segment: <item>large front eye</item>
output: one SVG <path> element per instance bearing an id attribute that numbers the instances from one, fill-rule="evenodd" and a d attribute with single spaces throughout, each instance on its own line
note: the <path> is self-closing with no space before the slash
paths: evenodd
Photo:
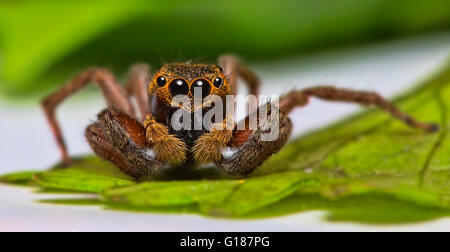
<path id="1" fill-rule="evenodd" d="M 209 83 L 207 80 L 203 79 L 198 79 L 194 81 L 191 87 L 191 92 L 194 96 L 196 99 L 199 95 L 198 96 L 196 92 L 199 92 L 199 89 L 201 92 L 202 99 L 203 98 L 207 97 L 210 93 L 211 88 Z"/>
<path id="2" fill-rule="evenodd" d="M 167 82 L 167 79 L 163 76 L 159 76 L 156 81 L 156 82 L 159 87 L 163 87 Z"/>
<path id="3" fill-rule="evenodd" d="M 173 97 L 177 95 L 187 95 L 189 92 L 189 87 L 187 82 L 183 79 L 175 79 L 171 81 L 169 87 L 170 92 Z"/>
<path id="4" fill-rule="evenodd" d="M 213 82 L 213 83 L 216 88 L 220 88 L 221 87 L 223 83 L 223 79 L 219 77 L 216 77 Z"/>

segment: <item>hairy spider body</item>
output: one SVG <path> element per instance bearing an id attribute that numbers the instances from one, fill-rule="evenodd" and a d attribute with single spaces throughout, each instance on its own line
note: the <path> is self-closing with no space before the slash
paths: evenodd
<path id="1" fill-rule="evenodd" d="M 63 164 L 70 165 L 70 160 L 59 125 L 56 119 L 54 109 L 67 97 L 91 82 L 96 83 L 101 90 L 109 106 L 99 114 L 96 122 L 87 127 L 85 135 L 88 142 L 95 153 L 100 157 L 114 164 L 126 173 L 136 178 L 150 176 L 161 169 L 166 163 L 181 167 L 194 166 L 199 164 L 213 162 L 227 173 L 243 175 L 251 173 L 269 157 L 280 150 L 288 140 L 292 129 L 292 123 L 287 115 L 295 108 L 307 105 L 309 98 L 314 97 L 325 100 L 358 103 L 367 106 L 377 106 L 412 127 L 419 128 L 429 132 L 437 130 L 437 125 L 419 122 L 399 110 L 376 93 L 335 88 L 331 86 L 322 86 L 293 91 L 281 97 L 278 106 L 268 103 L 260 105 L 273 117 L 263 122 L 265 126 L 276 127 L 278 136 L 270 141 L 263 141 L 262 136 L 268 127 L 250 128 L 249 121 L 253 114 L 237 124 L 224 108 L 222 112 L 225 116 L 223 120 L 215 123 L 213 128 L 207 128 L 200 119 L 210 111 L 214 102 L 210 97 L 217 97 L 226 105 L 226 95 L 236 95 L 237 77 L 242 77 L 248 85 L 250 94 L 258 96 L 259 88 L 259 80 L 255 74 L 235 57 L 228 55 L 220 57 L 218 65 L 178 63 L 164 65 L 150 78 L 148 66 L 140 64 L 132 67 L 125 88 L 119 85 L 111 73 L 103 69 L 91 69 L 78 76 L 42 101 L 44 111 L 61 152 Z M 174 120 L 181 122 L 190 117 L 189 127 L 174 127 Z M 173 104 L 174 99 L 181 96 L 188 99 L 190 105 L 180 104 Z M 136 98 L 138 114 L 130 100 L 131 95 Z M 195 90 L 201 90 L 201 102 L 196 102 L 198 98 Z M 259 114 L 255 114 L 258 121 L 262 120 Z"/>

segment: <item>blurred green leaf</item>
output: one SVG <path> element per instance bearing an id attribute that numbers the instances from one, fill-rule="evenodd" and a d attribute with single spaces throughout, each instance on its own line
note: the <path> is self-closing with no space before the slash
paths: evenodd
<path id="1" fill-rule="evenodd" d="M 32 183 L 33 177 L 39 172 L 35 171 L 22 171 L 24 172 L 20 172 L 9 174 L 4 175 L 0 177 L 0 182 L 17 185 L 29 185 Z"/>
<path id="2" fill-rule="evenodd" d="M 242 217 L 245 218 L 257 218 L 298 213 L 300 211 L 325 210 L 324 216 L 327 220 L 334 221 L 358 222 L 380 224 L 408 223 L 424 221 L 449 216 L 450 212 L 450 208 L 434 207 L 399 200 L 389 194 L 372 192 L 364 194 L 343 196 L 339 200 L 331 199 L 312 193 L 297 193 L 283 199 L 276 204 L 272 204 Z"/>
<path id="3" fill-rule="evenodd" d="M 233 52 L 249 60 L 265 59 L 285 56 L 316 49 L 407 34 L 441 28 L 449 28 L 450 12 L 448 0 L 426 0 L 401 1 L 378 0 L 369 1 L 351 0 L 332 1 L 328 0 L 288 0 L 214 1 L 198 0 L 184 1 L 102 0 L 86 1 L 27 0 L 21 1 L 4 1 L 0 3 L 0 51 L 2 58 L 0 69 L 0 92 L 11 95 L 29 95 L 45 93 L 64 82 L 76 72 L 91 66 L 105 66 L 122 75 L 132 63 L 140 61 L 151 63 L 155 67 L 166 61 L 184 61 L 190 59 L 213 62 L 219 54 Z"/>
<path id="4" fill-rule="evenodd" d="M 34 182 L 36 185 L 45 189 L 85 192 L 99 193 L 107 189 L 125 186 L 130 186 L 136 184 L 135 180 L 122 172 L 112 164 L 102 161 L 95 157 L 91 157 L 78 160 L 74 160 L 72 165 L 68 168 L 55 168 L 47 172 L 37 173 L 33 178 Z"/>

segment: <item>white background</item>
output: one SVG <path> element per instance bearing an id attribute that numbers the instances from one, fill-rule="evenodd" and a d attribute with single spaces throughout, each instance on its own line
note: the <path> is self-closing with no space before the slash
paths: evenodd
<path id="1" fill-rule="evenodd" d="M 256 220 L 237 220 L 217 219 L 194 215 L 134 213 L 104 210 L 96 206 L 69 206 L 42 204 L 34 201 L 49 198 L 60 198 L 60 195 L 40 194 L 33 194 L 30 189 L 0 185 L 0 231 L 191 231 L 341 231 L 345 230 L 358 231 L 414 231 L 418 230 L 439 231 L 450 231 L 450 218 L 405 225 L 373 225 L 329 222 L 322 219 L 327 213 L 323 211 L 312 211 L 280 217 Z M 260 76 L 263 81 L 263 94 L 281 94 L 293 89 L 320 84 L 331 84 L 341 87 L 374 90 L 388 97 L 405 90 L 438 70 L 450 55 L 450 34 L 440 34 L 424 37 L 419 37 L 361 47 L 261 64 L 251 66 Z M 8 172 L 33 169 L 44 169 L 58 161 L 59 155 L 45 120 L 38 106 L 21 106 L 0 102 L 0 174 Z M 91 152 L 84 138 L 84 127 L 90 123 L 104 106 L 100 93 L 98 96 L 80 97 L 75 96 L 67 101 L 58 112 L 71 155 L 85 154 Z M 300 135 L 312 129 L 326 125 L 358 110 L 358 106 L 353 105 L 333 104 L 313 100 L 308 107 L 297 110 L 292 114 L 295 135 Z"/>

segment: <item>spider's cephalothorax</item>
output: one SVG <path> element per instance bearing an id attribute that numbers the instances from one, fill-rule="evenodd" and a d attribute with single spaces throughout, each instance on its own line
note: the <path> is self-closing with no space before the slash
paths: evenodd
<path id="1" fill-rule="evenodd" d="M 193 146 L 198 137 L 207 131 L 201 121 L 202 117 L 196 116 L 195 112 L 201 111 L 200 115 L 204 115 L 212 106 L 202 106 L 207 101 L 202 99 L 210 95 L 216 95 L 222 102 L 226 101 L 225 96 L 230 94 L 230 86 L 223 73 L 221 68 L 215 65 L 177 63 L 165 65 L 158 70 L 151 81 L 149 87 L 149 93 L 151 97 L 151 111 L 159 112 L 153 113 L 153 117 L 156 121 L 164 123 L 168 128 L 170 133 L 175 135 L 186 143 L 189 148 Z M 181 107 L 190 118 L 190 129 L 173 129 L 171 121 L 174 115 Z M 190 106 L 188 108 L 181 106 L 173 106 L 172 102 L 176 96 L 188 98 Z M 197 119 L 198 124 L 202 126 L 202 129 L 195 129 L 194 124 Z M 196 104 L 194 94 L 197 88 L 197 95 L 200 100 Z"/>
<path id="2" fill-rule="evenodd" d="M 166 159 L 180 165 L 190 165 L 199 161 L 213 161 L 211 160 L 200 160 L 199 153 L 194 153 L 194 148 L 201 148 L 200 144 L 195 145 L 198 139 L 206 133 L 210 132 L 203 123 L 202 116 L 213 107 L 204 105 L 209 101 L 203 98 L 213 95 L 225 102 L 225 97 L 231 93 L 230 86 L 225 76 L 221 67 L 215 65 L 199 64 L 175 63 L 162 66 L 155 74 L 149 84 L 149 90 L 151 111 L 156 111 L 150 115 L 148 115 L 144 123 L 147 129 L 147 137 L 149 141 L 159 136 L 153 136 L 158 134 L 156 128 L 160 126 L 156 123 L 161 123 L 167 127 L 169 138 L 154 143 L 154 152 L 159 153 L 178 147 L 178 152 L 174 152 Z M 183 117 L 190 117 L 189 127 L 176 128 L 173 124 L 173 120 L 179 120 L 181 124 Z M 183 104 L 173 105 L 174 97 L 187 98 L 189 103 L 187 107 Z M 231 136 L 232 132 L 230 130 L 227 135 Z M 160 157 L 166 154 L 159 154 Z M 169 137 L 174 135 L 176 138 Z M 200 128 L 195 126 L 199 124 Z M 205 139 L 206 135 L 201 139 Z"/>
<path id="3" fill-rule="evenodd" d="M 244 175 L 253 171 L 270 156 L 280 150 L 290 136 L 292 124 L 287 116 L 294 108 L 304 106 L 308 103 L 309 96 L 325 100 L 357 103 L 368 106 L 377 106 L 412 127 L 419 128 L 430 132 L 438 129 L 437 125 L 420 122 L 404 113 L 376 93 L 335 88 L 331 86 L 322 86 L 292 91 L 280 97 L 278 107 L 268 103 L 261 108 L 268 108 L 269 114 L 277 113 L 275 119 L 265 121 L 266 125 L 276 127 L 278 134 L 276 139 L 265 141 L 261 137 L 264 131 L 260 128 L 250 128 L 247 121 L 252 117 L 248 117 L 238 124 L 245 127 L 236 127 L 233 118 L 224 111 L 224 118 L 216 123 L 218 127 L 207 128 L 203 125 L 199 128 L 192 127 L 184 128 L 174 127 L 173 120 L 181 120 L 177 110 L 191 118 L 190 123 L 194 124 L 197 119 L 194 112 L 207 113 L 214 101 L 210 97 L 218 98 L 225 104 L 225 95 L 236 95 L 237 76 L 242 77 L 248 85 L 250 94 L 257 96 L 259 89 L 259 80 L 253 72 L 242 64 L 236 57 L 227 55 L 220 58 L 218 65 L 177 63 L 164 65 L 150 78 L 148 66 L 140 64 L 132 67 L 125 88 L 119 85 L 111 73 L 103 69 L 91 69 L 76 77 L 62 88 L 43 100 L 42 105 L 61 152 L 63 163 L 67 165 L 70 160 L 54 110 L 65 98 L 91 82 L 95 82 L 101 90 L 109 106 L 98 115 L 98 121 L 86 128 L 86 137 L 94 152 L 102 158 L 113 163 L 126 173 L 136 178 L 152 175 L 166 164 L 173 164 L 181 167 L 212 162 L 227 173 Z M 184 103 L 172 104 L 176 97 L 186 98 L 190 102 L 188 106 Z M 132 95 L 137 101 L 138 114 L 130 100 Z M 196 99 L 201 99 L 200 103 L 195 103 Z M 200 90 L 200 97 L 196 92 Z"/>

